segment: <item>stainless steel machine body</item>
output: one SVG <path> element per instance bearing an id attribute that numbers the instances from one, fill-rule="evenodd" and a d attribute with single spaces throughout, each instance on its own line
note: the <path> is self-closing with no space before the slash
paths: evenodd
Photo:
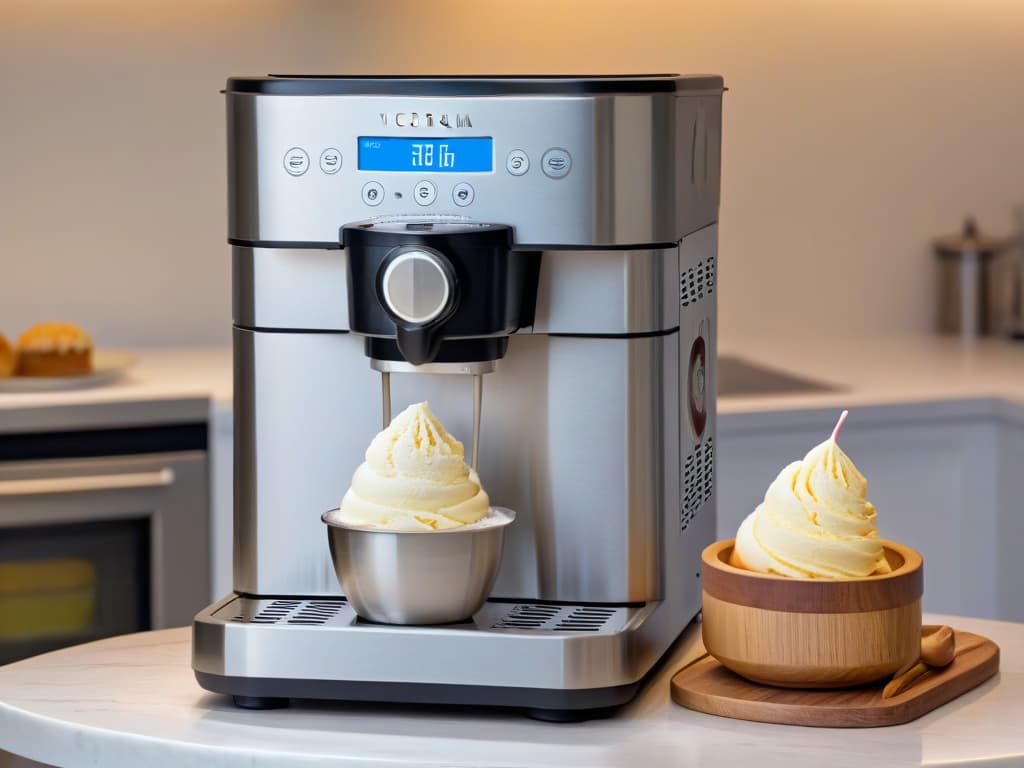
<path id="1" fill-rule="evenodd" d="M 579 713 L 624 702 L 700 608 L 699 553 L 714 537 L 715 325 L 722 81 L 717 77 L 638 76 L 618 78 L 237 78 L 228 82 L 230 238 L 233 247 L 235 376 L 235 592 L 195 617 L 193 666 L 202 685 L 254 705 L 291 697 L 480 703 Z M 368 337 L 351 329 L 349 250 L 342 247 L 342 226 L 412 216 L 427 222 L 498 222 L 514 230 L 514 248 L 541 253 L 531 325 L 518 328 L 485 383 L 478 472 L 494 503 L 516 510 L 491 600 L 469 623 L 440 627 L 403 627 L 369 624 L 357 618 L 339 591 L 320 514 L 338 503 L 381 422 L 381 374 L 367 360 Z M 439 373 L 429 364 L 389 374 L 395 409 L 426 399 L 448 429 L 467 443 L 473 429 L 472 378 Z M 485 170 L 368 170 L 360 142 L 381 138 L 417 139 L 443 153 L 448 138 L 488 138 L 478 149 Z"/>

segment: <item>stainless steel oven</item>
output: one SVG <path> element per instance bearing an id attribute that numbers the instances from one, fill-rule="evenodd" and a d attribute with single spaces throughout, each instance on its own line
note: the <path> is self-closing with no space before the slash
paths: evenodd
<path id="1" fill-rule="evenodd" d="M 205 424 L 79 432 L 0 435 L 0 664 L 60 647 L 122 633 L 187 624 L 210 597 L 210 572 L 208 478 Z"/>

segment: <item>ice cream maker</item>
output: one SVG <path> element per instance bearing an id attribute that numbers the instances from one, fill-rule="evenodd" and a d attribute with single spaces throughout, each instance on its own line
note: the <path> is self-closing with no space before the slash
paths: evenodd
<path id="1" fill-rule="evenodd" d="M 631 698 L 700 608 L 700 553 L 715 535 L 715 359 L 722 78 L 715 76 L 632 75 L 624 76 L 376 77 L 273 76 L 232 78 L 226 83 L 229 216 L 228 238 L 232 248 L 235 430 L 233 592 L 197 614 L 193 627 L 193 666 L 199 684 L 250 708 L 281 706 L 293 698 L 517 707 L 547 719 L 581 719 L 610 711 Z M 436 626 L 396 626 L 359 620 L 338 588 L 320 515 L 338 504 L 370 441 L 392 411 L 424 399 L 466 445 L 493 503 L 513 509 L 498 577 L 487 603 L 468 622 Z"/>

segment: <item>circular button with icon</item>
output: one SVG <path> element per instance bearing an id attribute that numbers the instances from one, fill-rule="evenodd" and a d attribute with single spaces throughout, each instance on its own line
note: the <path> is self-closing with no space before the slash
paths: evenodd
<path id="1" fill-rule="evenodd" d="M 371 181 L 365 184 L 362 189 L 362 198 L 364 203 L 370 206 L 377 206 L 384 200 L 384 188 L 379 182 Z"/>
<path id="2" fill-rule="evenodd" d="M 414 198 L 417 203 L 422 206 L 427 206 L 432 204 L 436 197 L 436 186 L 431 182 L 426 180 L 422 180 L 415 185 L 414 192 Z"/>
<path id="3" fill-rule="evenodd" d="M 464 182 L 460 182 L 453 187 L 452 195 L 453 201 L 457 206 L 464 207 L 470 205 L 473 201 L 475 197 L 475 189 L 468 183 Z"/>
<path id="4" fill-rule="evenodd" d="M 309 158 L 307 153 L 300 147 L 293 147 L 286 152 L 283 161 L 285 170 L 292 176 L 301 176 L 308 170 L 309 164 Z"/>
<path id="5" fill-rule="evenodd" d="M 530 164 L 528 155 L 523 150 L 515 149 L 510 152 L 506 161 L 506 166 L 507 170 L 511 175 L 518 176 L 526 174 L 529 169 Z"/>
<path id="6" fill-rule="evenodd" d="M 552 148 L 545 153 L 542 159 L 541 164 L 544 174 L 550 178 L 557 179 L 562 178 L 570 172 L 572 162 L 570 154 L 566 150 L 559 148 Z"/>
<path id="7" fill-rule="evenodd" d="M 327 148 L 320 154 L 320 168 L 323 173 L 331 175 L 337 173 L 340 169 L 342 165 L 342 157 L 340 152 L 335 148 Z"/>

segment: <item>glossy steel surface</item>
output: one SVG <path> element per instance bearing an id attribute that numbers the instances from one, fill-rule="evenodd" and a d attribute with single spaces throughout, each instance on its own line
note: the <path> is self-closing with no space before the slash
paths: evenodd
<path id="1" fill-rule="evenodd" d="M 624 334 L 647 333 L 672 329 L 678 324 L 680 258 L 679 247 L 643 248 L 624 250 L 547 250 L 542 253 L 534 326 L 527 331 L 534 333 Z M 233 247 L 234 320 L 237 325 L 250 328 L 343 331 L 349 330 L 348 303 L 347 254 L 346 250 Z M 702 240 L 705 236 L 696 232 L 691 238 Z"/>
<path id="2" fill-rule="evenodd" d="M 515 226 L 519 244 L 622 245 L 674 242 L 718 218 L 721 129 L 721 90 L 699 82 L 695 89 L 668 93 L 609 93 L 597 97 L 576 95 L 447 97 L 385 96 L 282 96 L 228 93 L 229 237 L 252 242 L 337 243 L 340 225 L 374 216 L 413 214 L 454 215 Z M 494 173 L 406 173 L 359 171 L 357 164 L 358 136 L 425 137 L 489 136 L 494 141 Z M 472 126 L 404 127 L 381 121 L 381 113 L 470 114 Z M 542 158 L 552 147 L 569 151 L 572 170 L 562 178 L 549 178 L 542 170 Z M 312 160 L 310 169 L 297 177 L 287 173 L 281 161 L 290 147 L 303 148 Z M 344 158 L 339 172 L 325 175 L 314 164 L 323 147 L 337 147 Z M 515 150 L 527 153 L 532 167 L 519 177 L 506 171 L 507 157 Z M 423 180 L 435 184 L 437 197 L 427 208 L 415 203 L 414 187 Z M 475 191 L 472 205 L 457 207 L 451 194 L 459 183 L 470 183 Z M 370 182 L 382 185 L 380 202 L 370 207 L 362 201 L 362 189 Z"/>
<path id="3" fill-rule="evenodd" d="M 562 251 L 545 251 L 542 256 L 533 333 L 569 333 L 594 334 L 647 333 L 672 329 L 678 324 L 678 305 L 679 248 L 661 249 Z"/>
<path id="4" fill-rule="evenodd" d="M 229 237 L 234 238 L 236 482 L 234 588 L 240 595 L 197 616 L 195 669 L 242 678 L 293 679 L 583 689 L 637 682 L 700 609 L 699 553 L 715 534 L 716 274 L 722 92 L 688 80 L 675 93 L 448 95 L 228 95 Z M 475 391 L 473 378 L 426 366 L 412 370 L 367 360 L 365 339 L 349 331 L 347 254 L 336 246 L 341 225 L 409 213 L 514 226 L 516 246 L 542 251 L 534 325 L 516 330 L 500 363 Z M 319 627 L 245 620 L 263 598 L 344 603 L 341 588 L 364 615 L 388 622 L 458 621 L 469 618 L 471 589 L 463 575 L 413 579 L 396 567 L 425 559 L 425 553 L 403 553 L 409 537 L 439 548 L 450 534 L 331 533 L 334 558 L 325 545 L 320 511 L 336 506 L 381 423 L 382 402 L 394 402 L 394 411 L 426 399 L 450 432 L 468 444 L 479 428 L 479 474 L 493 502 L 516 510 L 516 524 L 504 530 L 490 598 L 470 621 L 442 626 L 395 626 L 337 617 Z M 494 138 L 494 173 L 389 173 L 357 170 L 358 136 L 470 136 Z M 588 634 L 567 631 L 523 632 L 497 621 L 517 605 L 607 608 L 627 621 Z M 464 117 L 411 130 L 385 118 L 400 112 Z M 431 568 L 485 571 L 464 552 L 431 559 Z M 568 174 L 553 179 L 541 160 L 554 147 L 571 155 Z M 321 172 L 315 163 L 320 146 L 335 147 L 344 158 L 339 169 Z M 296 146 L 309 154 L 309 170 L 290 173 L 281 161 Z M 436 187 L 436 199 L 423 207 L 412 192 L 424 180 Z M 469 204 L 454 208 L 454 186 L 470 183 L 475 191 Z M 445 614 L 425 613 L 440 598 L 458 605 Z M 380 189 L 369 207 L 361 193 L 368 182 Z M 524 154 L 530 159 L 527 172 L 506 163 Z M 343 563 L 362 562 L 346 576 Z M 409 604 L 388 605 L 398 595 Z"/>
<path id="5" fill-rule="evenodd" d="M 505 527 L 515 520 L 515 512 L 493 507 L 491 514 L 502 518 L 488 525 L 438 531 L 395 531 L 349 527 L 335 520 L 336 509 L 323 514 L 322 519 L 327 526 L 332 561 L 343 591 L 359 616 L 379 624 L 424 625 L 453 623 L 469 618 L 483 605 L 494 582 L 501 559 Z"/>
<path id="6" fill-rule="evenodd" d="M 312 601 L 293 600 L 294 607 L 286 617 L 266 623 L 258 618 L 276 610 L 272 599 L 257 599 L 231 594 L 200 612 L 194 624 L 193 667 L 199 672 L 248 678 L 279 678 L 491 686 L 514 688 L 585 689 L 629 684 L 641 678 L 677 636 L 680 628 L 670 621 L 664 603 L 610 608 L 587 603 L 548 607 L 548 611 L 559 609 L 559 615 L 534 629 L 511 625 L 505 619 L 518 608 L 534 609 L 545 604 L 488 601 L 466 622 L 446 625 L 408 626 L 371 623 L 361 620 L 341 598 L 327 598 L 341 603 L 340 610 L 316 623 L 289 623 L 289 618 L 302 612 Z M 599 629 L 559 628 L 559 619 L 578 610 L 601 610 L 611 614 Z"/>
<path id="7" fill-rule="evenodd" d="M 661 570 L 664 559 L 680 557 L 679 508 L 679 345 L 677 333 L 627 338 L 600 338 L 515 335 L 496 371 L 485 376 L 479 452 L 479 475 L 493 502 L 517 510 L 517 524 L 508 530 L 495 596 L 517 599 L 619 603 L 662 599 L 665 583 L 677 590 L 682 584 Z M 271 333 L 236 329 L 236 447 L 235 590 L 252 595 L 339 595 L 319 516 L 322 510 L 337 506 L 372 439 L 381 428 L 381 380 L 365 356 L 362 337 L 349 333 Z M 426 399 L 450 433 L 470 445 L 473 432 L 473 377 L 423 373 L 389 375 L 393 413 Z M 695 583 L 685 602 L 695 613 L 699 594 Z M 710 535 L 693 546 L 691 563 L 696 562 Z M 688 567 L 687 585 L 697 571 Z"/>

